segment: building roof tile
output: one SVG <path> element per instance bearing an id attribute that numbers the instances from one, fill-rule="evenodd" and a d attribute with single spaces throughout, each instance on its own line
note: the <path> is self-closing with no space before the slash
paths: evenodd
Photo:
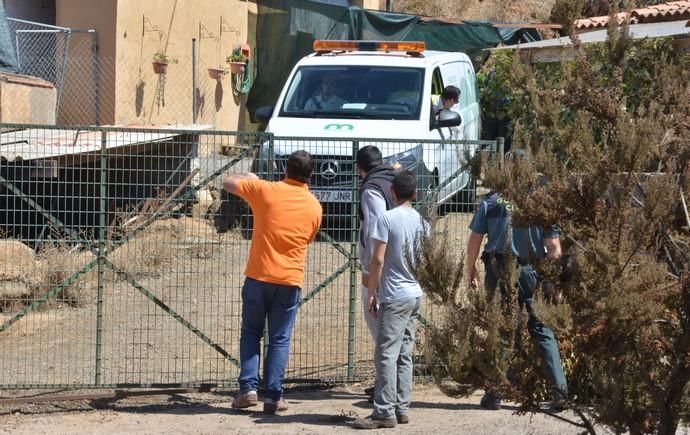
<path id="1" fill-rule="evenodd" d="M 683 0 L 679 1 L 674 1 L 652 6 L 625 11 L 617 14 L 618 22 L 621 24 L 627 20 L 630 24 L 675 20 L 679 20 L 685 18 L 690 18 L 690 0 Z M 609 20 L 609 16 L 599 16 L 580 19 L 574 22 L 576 30 L 586 30 L 599 28 L 607 26 Z"/>

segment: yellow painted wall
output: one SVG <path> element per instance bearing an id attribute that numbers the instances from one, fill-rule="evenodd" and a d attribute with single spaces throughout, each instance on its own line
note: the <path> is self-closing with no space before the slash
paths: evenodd
<path id="1" fill-rule="evenodd" d="M 79 66 L 79 74 L 68 74 L 63 93 L 70 97 L 61 99 L 61 110 L 73 125 L 78 118 L 81 124 L 159 125 L 164 124 L 189 124 L 193 123 L 192 38 L 196 38 L 198 50 L 197 81 L 197 124 L 214 124 L 217 129 L 243 130 L 252 128 L 244 106 L 246 95 L 235 94 L 232 89 L 231 74 L 226 75 L 220 82 L 209 78 L 207 68 L 226 67 L 225 58 L 236 44 L 247 43 L 254 49 L 256 38 L 257 3 L 252 0 L 56 0 L 56 25 L 79 29 L 95 29 L 98 39 L 98 69 L 95 75 L 88 59 L 73 59 Z M 164 78 L 154 73 L 152 65 L 153 56 L 158 50 L 177 60 L 177 64 L 171 64 Z M 381 0 L 359 0 L 358 6 L 370 9 L 379 9 Z M 73 38 L 80 38 L 82 47 L 86 47 L 86 35 L 74 34 Z M 97 90 L 99 96 L 97 108 L 92 97 Z"/>
<path id="2" fill-rule="evenodd" d="M 230 74 L 218 82 L 209 78 L 207 69 L 211 67 L 226 67 L 225 58 L 236 44 L 246 42 L 247 34 L 247 2 L 238 0 L 118 0 L 116 42 L 117 69 L 115 122 L 119 124 L 192 124 L 192 39 L 196 37 L 198 45 L 198 85 L 199 109 L 197 123 L 214 124 L 219 129 L 237 130 L 242 99 L 232 94 Z M 177 64 L 170 64 L 164 78 L 153 73 L 152 62 L 153 54 L 160 51 L 177 60 Z"/>
<path id="3" fill-rule="evenodd" d="M 66 75 L 60 104 L 62 116 L 74 124 L 94 124 L 98 112 L 98 124 L 112 124 L 115 120 L 114 103 L 115 99 L 116 51 L 116 32 L 117 0 L 56 0 L 56 25 L 76 29 L 91 29 L 96 31 L 99 61 L 99 68 L 94 68 L 91 59 L 91 34 L 76 33 L 72 35 L 69 71 Z M 95 107 L 94 93 L 100 94 L 99 107 Z"/>
<path id="4" fill-rule="evenodd" d="M 385 10 L 385 6 L 386 2 L 385 0 L 355 0 L 351 3 L 355 6 L 357 6 L 363 9 L 378 10 Z"/>

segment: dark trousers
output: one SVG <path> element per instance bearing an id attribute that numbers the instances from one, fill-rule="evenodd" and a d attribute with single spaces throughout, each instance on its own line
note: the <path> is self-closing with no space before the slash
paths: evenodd
<path id="1" fill-rule="evenodd" d="M 546 374 L 553 387 L 564 393 L 567 392 L 567 383 L 560 357 L 558 344 L 553 331 L 542 323 L 535 315 L 533 309 L 533 298 L 534 292 L 540 284 L 540 279 L 537 273 L 531 265 L 520 262 L 519 266 L 518 287 L 518 302 L 520 306 L 526 308 L 529 315 L 527 325 L 529 334 L 535 342 L 539 350 L 544 363 Z M 501 278 L 506 276 L 505 270 L 506 266 L 504 256 L 485 252 L 481 255 L 485 266 L 485 288 L 490 291 L 500 290 L 502 294 L 506 294 L 507 288 Z"/>
<path id="2" fill-rule="evenodd" d="M 265 397 L 278 401 L 281 397 L 283 392 L 282 386 L 285 369 L 287 364 L 292 331 L 299 306 L 301 289 L 299 287 L 271 284 L 246 278 L 242 291 L 242 322 L 240 344 L 240 352 L 241 368 L 238 382 L 242 393 L 257 389 L 259 382 L 259 368 L 260 342 L 263 335 L 265 323 L 268 319 L 268 349 L 265 358 L 264 378 L 265 384 Z"/>

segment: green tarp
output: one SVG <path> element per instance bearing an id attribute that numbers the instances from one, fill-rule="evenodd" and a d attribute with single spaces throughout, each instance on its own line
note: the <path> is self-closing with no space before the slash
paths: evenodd
<path id="1" fill-rule="evenodd" d="M 18 70 L 18 63 L 12 36 L 11 35 L 7 23 L 4 2 L 0 1 L 0 70 L 4 71 L 15 72 Z"/>
<path id="2" fill-rule="evenodd" d="M 466 22 L 460 25 L 431 20 L 422 20 L 419 16 L 366 10 L 355 7 L 348 8 L 305 0 L 258 0 L 257 45 L 255 49 L 256 69 L 255 81 L 249 94 L 247 107 L 252 118 L 257 107 L 274 105 L 285 81 L 297 61 L 313 51 L 312 44 L 315 39 L 388 40 L 424 40 L 428 50 L 463 51 L 471 57 L 479 57 L 483 49 L 496 46 L 500 43 L 509 44 L 540 39 L 536 31 L 530 29 L 510 28 L 496 28 L 487 22 Z"/>

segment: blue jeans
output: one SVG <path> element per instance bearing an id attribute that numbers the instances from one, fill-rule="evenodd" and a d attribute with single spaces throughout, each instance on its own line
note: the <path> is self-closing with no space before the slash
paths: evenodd
<path id="1" fill-rule="evenodd" d="M 547 377 L 552 386 L 563 393 L 567 393 L 567 383 L 561 361 L 557 340 L 552 330 L 546 326 L 535 316 L 532 305 L 534 292 L 540 284 L 540 278 L 532 266 L 528 264 L 519 265 L 518 290 L 518 301 L 520 306 L 526 308 L 529 315 L 527 325 L 529 334 L 536 344 L 540 352 Z M 499 280 L 505 273 L 505 264 L 502 256 L 498 255 L 492 256 L 485 253 L 482 257 L 485 265 L 485 289 L 490 290 L 495 290 L 500 287 L 502 293 L 506 292 L 505 284 Z"/>
<path id="2" fill-rule="evenodd" d="M 265 387 L 264 397 L 278 401 L 282 396 L 284 374 L 288 359 L 291 336 L 300 302 L 300 287 L 271 284 L 257 281 L 247 277 L 242 289 L 242 322 L 240 344 L 240 353 L 241 369 L 238 381 L 241 393 L 245 393 L 251 390 L 257 390 L 259 384 L 260 344 L 263 335 L 265 322 L 268 317 L 268 349 L 265 359 L 264 375 Z"/>

